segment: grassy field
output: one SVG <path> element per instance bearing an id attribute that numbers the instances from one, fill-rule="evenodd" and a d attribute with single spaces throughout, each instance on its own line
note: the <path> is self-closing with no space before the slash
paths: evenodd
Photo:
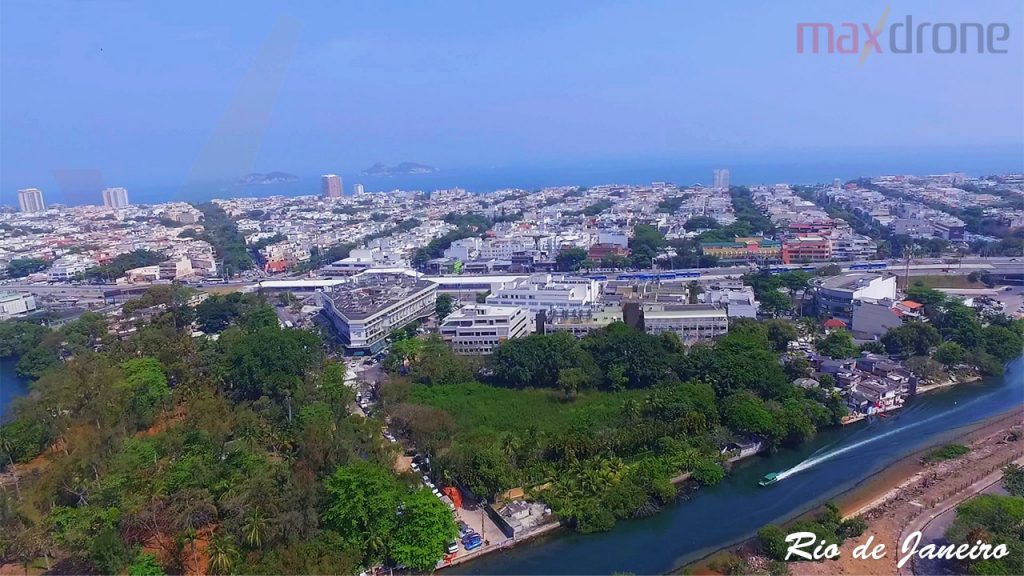
<path id="1" fill-rule="evenodd" d="M 911 276 L 911 285 L 919 282 L 930 288 L 978 289 L 984 289 L 989 287 L 980 282 L 973 282 L 969 281 L 966 274 L 962 275 L 939 275 L 917 276 Z"/>
<path id="2" fill-rule="evenodd" d="M 567 401 L 558 391 L 538 389 L 515 390 L 488 386 L 478 383 L 454 385 L 415 386 L 409 401 L 443 409 L 454 418 L 460 429 L 499 434 L 510 431 L 521 432 L 532 427 L 547 433 L 556 433 L 572 429 L 585 430 L 608 426 L 620 420 L 623 402 L 630 398 L 642 403 L 647 391 L 600 392 L 594 391 L 581 393 L 575 400 Z"/>

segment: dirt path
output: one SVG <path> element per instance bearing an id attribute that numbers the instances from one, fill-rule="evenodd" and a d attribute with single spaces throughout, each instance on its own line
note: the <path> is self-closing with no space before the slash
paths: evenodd
<path id="1" fill-rule="evenodd" d="M 899 547 L 906 535 L 925 526 L 931 519 L 954 507 L 964 500 L 989 486 L 998 479 L 1002 466 L 1024 456 L 1024 440 L 1005 442 L 1005 438 L 1012 427 L 1021 425 L 1021 418 L 1018 414 L 1011 420 L 1002 420 L 968 435 L 969 440 L 960 440 L 972 449 L 969 453 L 956 459 L 925 466 L 900 481 L 883 493 L 862 501 L 851 510 L 847 515 L 859 515 L 868 522 L 868 528 L 862 536 L 848 541 L 842 546 L 842 557 L 822 562 L 802 562 L 789 564 L 792 575 L 826 575 L 843 574 L 872 575 L 911 574 L 909 564 L 898 572 Z M 854 547 L 867 541 L 869 536 L 874 536 L 874 543 L 884 543 L 888 552 L 882 560 L 853 559 L 852 554 Z"/>

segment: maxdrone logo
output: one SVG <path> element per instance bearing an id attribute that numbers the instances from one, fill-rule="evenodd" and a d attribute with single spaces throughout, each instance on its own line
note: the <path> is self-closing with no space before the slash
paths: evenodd
<path id="1" fill-rule="evenodd" d="M 938 54 L 1006 54 L 1009 50 L 1004 46 L 1010 35 L 1010 26 L 1003 22 L 989 23 L 965 22 L 961 23 L 917 21 L 909 15 L 886 26 L 889 13 L 888 6 L 873 27 L 868 23 L 842 22 L 837 25 L 824 22 L 801 22 L 796 24 L 796 41 L 797 53 L 859 55 L 859 63 L 863 63 L 870 53 L 917 54 L 928 52 Z"/>

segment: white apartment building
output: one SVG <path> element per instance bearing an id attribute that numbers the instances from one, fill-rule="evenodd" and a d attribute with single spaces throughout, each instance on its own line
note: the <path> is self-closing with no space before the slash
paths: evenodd
<path id="1" fill-rule="evenodd" d="M 495 306 L 475 304 L 465 307 L 449 315 L 440 326 L 441 336 L 451 347 L 455 353 L 466 355 L 484 355 L 491 354 L 496 346 L 507 340 L 524 336 L 530 333 L 531 313 L 524 308 L 509 306 Z"/>
<path id="2" fill-rule="evenodd" d="M 665 332 L 675 332 L 686 345 L 703 340 L 709 340 L 728 333 L 728 315 L 726 309 L 710 304 L 677 305 L 661 304 L 643 304 L 643 316 L 644 328 L 647 333 L 655 335 Z"/>
<path id="3" fill-rule="evenodd" d="M 122 187 L 116 187 L 112 188 L 106 188 L 102 190 L 103 205 L 106 207 L 118 209 L 127 207 L 129 204 L 127 190 Z"/>
<path id="4" fill-rule="evenodd" d="M 536 249 L 536 242 L 531 238 L 492 238 L 483 240 L 479 248 L 479 258 L 486 260 L 492 259 L 509 260 L 516 253 Z"/>
<path id="5" fill-rule="evenodd" d="M 18 190 L 19 208 L 22 213 L 28 213 L 41 212 L 46 210 L 45 204 L 43 197 L 42 191 L 36 188 L 28 188 Z"/>
<path id="6" fill-rule="evenodd" d="M 850 261 L 869 260 L 875 257 L 877 250 L 877 244 L 870 238 L 861 234 L 851 233 L 846 233 L 842 234 L 833 234 L 832 238 L 832 256 L 833 260 L 842 261 Z"/>
<path id="7" fill-rule="evenodd" d="M 83 273 L 90 268 L 97 266 L 97 263 L 92 259 L 79 256 L 65 256 L 54 261 L 48 273 L 48 279 L 55 282 L 72 280 L 78 275 Z"/>
<path id="8" fill-rule="evenodd" d="M 500 289 L 487 296 L 486 303 L 490 305 L 524 307 L 534 314 L 541 310 L 556 312 L 571 311 L 582 313 L 590 312 L 597 303 L 600 293 L 600 284 L 595 280 L 589 278 L 566 275 L 556 275 L 541 273 L 532 275 L 509 286 Z"/>
<path id="9" fill-rule="evenodd" d="M 362 274 L 317 294 L 320 303 L 338 334 L 342 343 L 349 352 L 357 354 L 373 354 L 383 348 L 386 339 L 392 332 L 433 313 L 436 303 L 437 287 L 435 283 L 400 273 Z"/>

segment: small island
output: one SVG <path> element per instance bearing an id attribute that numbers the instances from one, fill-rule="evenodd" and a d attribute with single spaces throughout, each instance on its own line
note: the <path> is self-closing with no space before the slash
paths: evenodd
<path id="1" fill-rule="evenodd" d="M 413 162 L 403 162 L 391 167 L 379 162 L 364 170 L 362 174 L 368 176 L 386 176 L 409 175 L 414 175 L 436 173 L 438 169 L 430 166 Z"/>
<path id="2" fill-rule="evenodd" d="M 263 185 L 296 182 L 298 180 L 297 176 L 289 173 L 281 172 L 271 172 L 267 173 L 251 173 L 244 176 L 239 180 L 239 184 L 246 185 Z"/>

